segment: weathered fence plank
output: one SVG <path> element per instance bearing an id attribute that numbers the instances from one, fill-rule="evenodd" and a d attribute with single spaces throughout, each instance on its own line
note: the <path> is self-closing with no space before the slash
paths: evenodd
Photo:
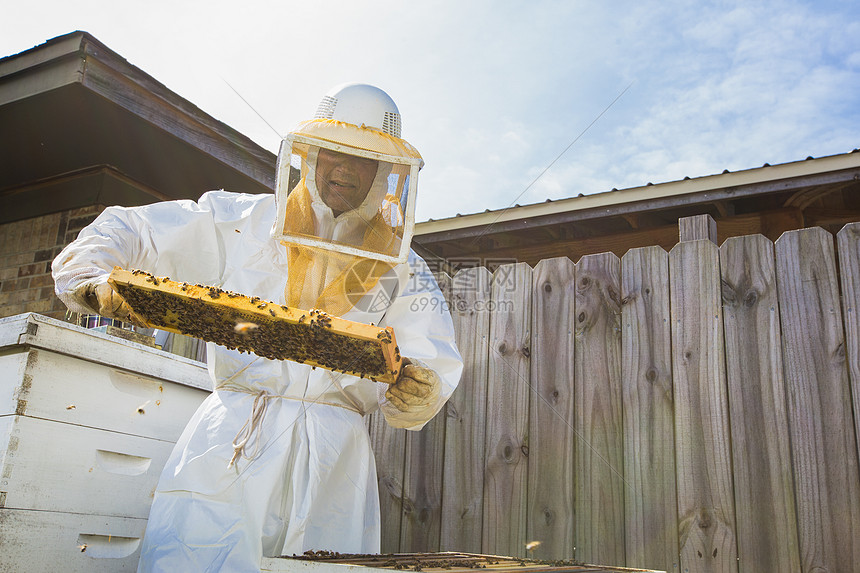
<path id="1" fill-rule="evenodd" d="M 485 267 L 462 270 L 455 275 L 452 286 L 451 307 L 458 348 L 463 358 L 465 367 L 459 386 L 446 405 L 446 431 L 442 510 L 441 550 L 480 553 L 482 541 L 483 493 L 485 458 L 486 415 L 490 310 L 492 276 Z"/>
<path id="2" fill-rule="evenodd" d="M 575 289 L 575 425 L 578 439 L 575 445 L 576 475 L 575 520 L 576 559 L 592 563 L 624 563 L 624 469 L 621 371 L 620 284 L 620 260 L 613 253 L 585 256 L 576 264 Z"/>
<path id="3" fill-rule="evenodd" d="M 752 573 L 763 571 L 800 572 L 800 567 L 787 415 L 780 338 L 779 303 L 777 294 L 773 244 L 761 234 L 728 239 L 720 248 L 720 262 L 723 284 L 722 290 L 730 413 L 739 564 L 741 571 Z"/>
<path id="4" fill-rule="evenodd" d="M 670 299 L 673 349 L 672 355 L 675 397 L 675 426 L 681 570 L 695 572 L 737 572 L 734 507 L 733 502 L 728 411 L 725 372 L 718 247 L 707 239 L 678 243 L 670 252 Z"/>
<path id="5" fill-rule="evenodd" d="M 575 264 L 566 257 L 544 260 L 535 267 L 532 291 L 531 400 L 529 427 L 529 493 L 527 535 L 528 540 L 541 542 L 529 553 L 530 557 L 548 559 L 572 559 L 574 555 L 574 532 L 573 489 L 574 479 L 573 456 L 575 439 L 573 425 L 573 355 L 574 286 Z"/>
<path id="6" fill-rule="evenodd" d="M 445 432 L 445 420 L 442 415 L 438 415 L 418 432 L 407 432 L 406 443 L 403 503 L 403 515 L 401 523 L 401 546 L 415 552 L 425 552 L 438 551 L 440 546 L 441 522 L 441 505 Z"/>
<path id="7" fill-rule="evenodd" d="M 674 451 L 674 417 L 669 299 L 668 253 L 658 246 L 629 250 L 622 259 L 622 382 L 623 388 L 625 480 L 626 565 L 630 566 L 669 571 L 678 571 L 678 541 Z"/>
<path id="8" fill-rule="evenodd" d="M 529 361 L 532 269 L 523 263 L 500 266 L 494 274 L 492 286 L 492 300 L 496 307 L 490 318 L 490 343 L 487 412 L 486 456 L 483 519 L 483 551 L 491 554 L 518 556 L 525 555 L 527 504 L 527 466 L 529 390 Z"/>
<path id="9" fill-rule="evenodd" d="M 400 551 L 400 546 L 404 473 L 406 430 L 395 429 L 388 425 L 381 411 L 377 410 L 370 415 L 369 427 L 371 443 L 375 455 L 377 476 L 379 487 L 381 518 L 381 552 L 386 553 L 395 553 Z"/>
<path id="10" fill-rule="evenodd" d="M 789 422 L 795 478 L 801 562 L 804 571 L 860 571 L 860 478 L 847 371 L 845 361 L 845 349 L 832 236 L 821 228 L 786 232 L 776 243 L 777 274 L 781 309 L 784 362 L 789 398 Z"/>
<path id="11" fill-rule="evenodd" d="M 406 432 L 406 442 L 403 499 L 403 515 L 401 519 L 400 546 L 407 547 L 411 551 L 432 552 L 440 549 L 442 488 L 444 465 L 445 431 L 444 417 L 439 415 L 429 422 L 419 432 Z M 446 306 L 434 310 L 446 313 L 451 300 L 452 278 L 444 272 L 435 273 L 435 278 L 440 289 L 446 300 Z"/>
<path id="12" fill-rule="evenodd" d="M 839 255 L 843 310 L 845 321 L 847 359 L 852 390 L 855 434 L 858 448 L 858 456 L 860 456 L 860 315 L 860 249 L 860 223 L 854 223 L 844 226 L 837 235 Z"/>

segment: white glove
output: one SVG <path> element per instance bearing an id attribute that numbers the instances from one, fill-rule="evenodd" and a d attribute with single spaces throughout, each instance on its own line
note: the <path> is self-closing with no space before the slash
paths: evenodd
<path id="1" fill-rule="evenodd" d="M 98 315 L 134 324 L 138 326 L 145 326 L 144 322 L 134 313 L 124 299 L 106 282 L 90 282 L 81 286 L 75 295 Z"/>
<path id="2" fill-rule="evenodd" d="M 416 412 L 436 403 L 439 399 L 441 392 L 441 382 L 436 372 L 431 369 L 415 364 L 407 358 L 397 381 L 386 389 L 385 396 L 392 405 L 402 412 Z"/>

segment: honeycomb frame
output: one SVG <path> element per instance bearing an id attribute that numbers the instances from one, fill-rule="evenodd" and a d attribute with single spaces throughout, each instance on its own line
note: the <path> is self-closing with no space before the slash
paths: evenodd
<path id="1" fill-rule="evenodd" d="M 142 325 L 198 338 L 229 348 L 276 360 L 288 360 L 390 384 L 396 381 L 403 364 L 393 330 L 331 316 L 320 310 L 303 310 L 210 286 L 176 281 L 139 270 L 128 270 L 116 266 L 107 281 L 124 299 Z"/>

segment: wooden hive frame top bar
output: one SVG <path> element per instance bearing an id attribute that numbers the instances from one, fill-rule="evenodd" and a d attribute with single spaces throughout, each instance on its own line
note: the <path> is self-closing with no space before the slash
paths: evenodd
<path id="1" fill-rule="evenodd" d="M 309 551 L 301 555 L 264 560 L 270 567 L 264 567 L 263 571 L 303 571 L 311 573 L 330 573 L 337 568 L 309 567 L 299 567 L 289 561 L 300 561 L 306 564 L 326 564 L 347 565 L 365 567 L 368 571 L 379 570 L 399 570 L 408 572 L 443 573 L 472 573 L 476 568 L 490 573 L 666 573 L 644 569 L 595 565 L 565 560 L 539 560 L 524 558 L 453 552 L 384 554 L 342 554 L 325 551 Z"/>

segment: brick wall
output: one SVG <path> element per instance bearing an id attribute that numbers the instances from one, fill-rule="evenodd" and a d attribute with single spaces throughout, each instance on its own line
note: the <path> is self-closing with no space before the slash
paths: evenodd
<path id="1" fill-rule="evenodd" d="M 87 207 L 8 223 L 0 224 L 0 318 L 27 312 L 34 312 L 61 319 L 66 316 L 66 308 L 54 293 L 54 285 L 51 275 L 51 263 L 62 248 L 74 239 L 82 228 L 91 222 L 104 210 L 104 206 L 95 205 Z"/>

